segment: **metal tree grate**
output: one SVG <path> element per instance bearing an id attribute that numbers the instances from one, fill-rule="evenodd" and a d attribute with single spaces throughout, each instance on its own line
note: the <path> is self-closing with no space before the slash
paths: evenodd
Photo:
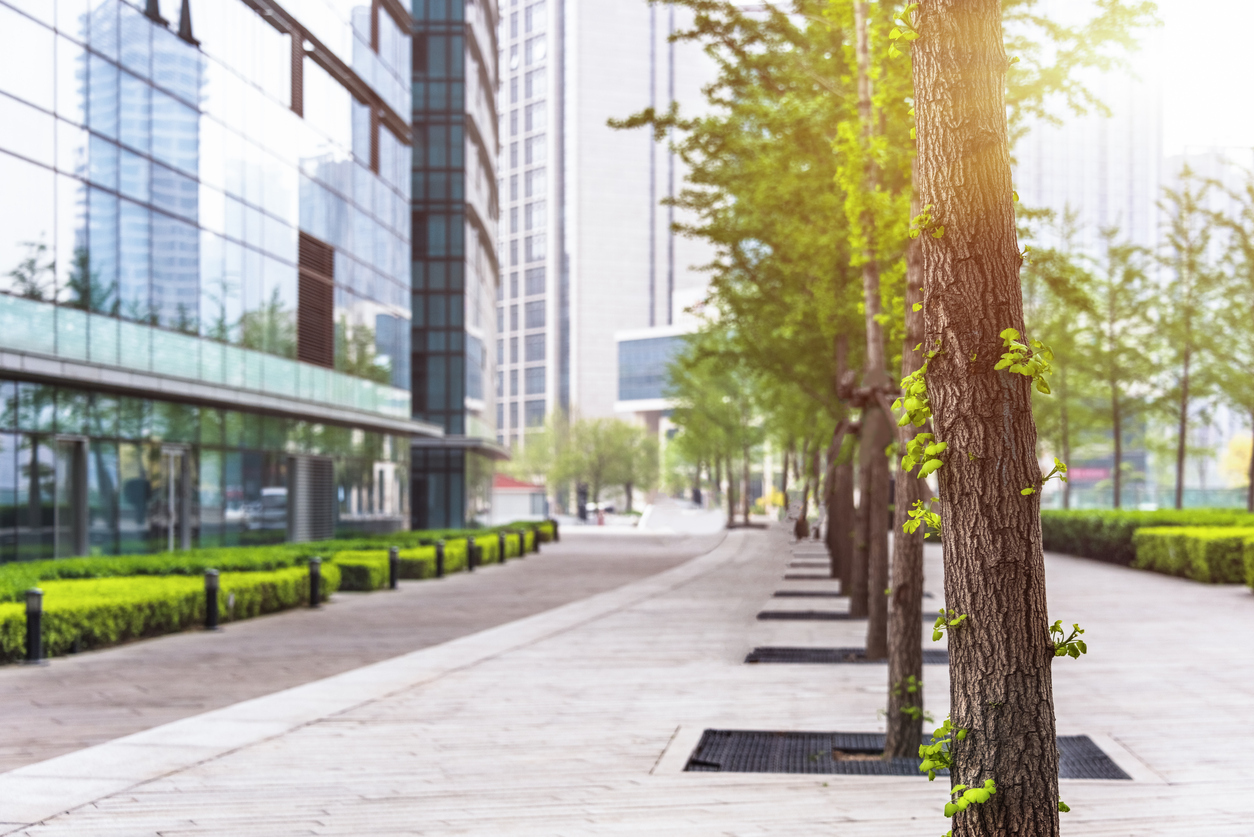
<path id="1" fill-rule="evenodd" d="M 745 663 L 839 664 L 885 664 L 887 660 L 866 660 L 864 648 L 821 648 L 769 646 L 755 648 L 745 659 Z M 944 649 L 922 649 L 922 660 L 925 665 L 948 665 L 948 652 Z"/>
<path id="2" fill-rule="evenodd" d="M 806 610 L 804 611 L 762 611 L 757 615 L 757 619 L 763 621 L 848 621 L 854 619 L 848 611 L 830 611 Z M 931 614 L 924 612 L 922 616 L 923 620 L 930 622 L 936 620 L 936 614 Z"/>
<path id="3" fill-rule="evenodd" d="M 882 733 L 783 732 L 723 730 L 706 730 L 684 769 L 691 772 L 734 772 L 909 776 L 925 776 L 918 771 L 919 758 L 880 759 L 885 738 Z M 1057 740 L 1060 754 L 1059 777 L 1066 779 L 1095 779 L 1128 780 L 1129 776 L 1086 736 L 1060 736 Z"/>
<path id="4" fill-rule="evenodd" d="M 774 593 L 774 597 L 783 598 L 846 598 L 845 594 L 836 592 L 822 591 L 788 590 L 781 590 Z"/>

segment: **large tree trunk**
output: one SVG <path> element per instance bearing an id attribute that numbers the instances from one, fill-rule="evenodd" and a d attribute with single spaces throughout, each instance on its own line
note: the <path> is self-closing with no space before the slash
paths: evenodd
<path id="1" fill-rule="evenodd" d="M 809 443 L 808 441 L 803 444 L 802 452 L 796 457 L 795 464 L 796 475 L 799 481 L 804 478 L 800 512 L 794 528 L 794 536 L 798 541 L 809 536 L 808 511 L 810 488 L 810 475 L 802 472 L 802 464 L 807 458 L 807 450 Z"/>
<path id="2" fill-rule="evenodd" d="M 633 485 L 630 481 L 624 484 L 624 489 L 626 497 L 626 511 L 629 515 L 633 510 Z"/>
<path id="3" fill-rule="evenodd" d="M 783 453 L 783 464 L 782 471 L 781 492 L 786 515 L 790 505 L 788 497 L 789 467 L 792 444 L 790 443 Z"/>
<path id="4" fill-rule="evenodd" d="M 1114 437 L 1113 470 L 1112 478 L 1113 482 L 1113 508 L 1117 509 L 1121 508 L 1122 494 L 1122 418 L 1121 405 L 1118 395 L 1117 382 L 1111 380 L 1111 389 L 1112 427 Z"/>
<path id="5" fill-rule="evenodd" d="M 750 491 L 751 475 L 751 469 L 750 450 L 747 446 L 743 448 L 743 461 L 742 506 L 743 520 L 746 527 L 750 524 L 751 489 Z"/>
<path id="6" fill-rule="evenodd" d="M 852 585 L 851 576 L 855 551 L 854 544 L 857 516 L 854 500 L 854 470 L 851 451 L 843 452 L 834 470 L 833 489 L 833 516 L 830 522 L 834 570 L 839 574 L 841 595 L 848 596 Z"/>
<path id="7" fill-rule="evenodd" d="M 938 474 L 942 502 L 946 606 L 968 618 L 949 634 L 951 709 L 954 726 L 969 731 L 964 741 L 953 740 L 951 783 L 978 787 L 994 778 L 998 791 L 986 804 L 973 804 L 954 817 L 954 837 L 1058 837 L 1058 768 L 1045 579 L 1039 520 L 1040 470 L 1036 452 L 1037 435 L 1031 409 L 1031 381 L 1023 375 L 993 369 L 1004 349 L 999 334 L 1010 326 L 1024 333 L 1019 253 L 1014 215 L 1005 98 L 1006 67 L 1000 0 L 926 0 L 915 15 L 921 37 L 912 45 L 918 154 L 918 194 L 944 232 L 922 234 L 926 329 L 925 347 L 940 351 L 930 362 L 927 383 L 936 436 L 950 445 Z M 1038 491 L 1021 495 L 1029 485 Z"/>
<path id="8" fill-rule="evenodd" d="M 890 607 L 888 616 L 889 692 L 884 756 L 888 758 L 917 756 L 922 733 L 923 682 L 920 616 L 923 599 L 923 552 L 925 527 L 920 526 L 913 534 L 903 531 L 915 502 L 931 497 L 925 481 L 899 467 L 895 484 L 893 546 Z M 906 254 L 907 270 L 902 365 L 903 378 L 923 367 L 923 351 L 914 349 L 924 341 L 923 313 L 912 310 L 915 304 L 922 303 L 923 268 L 917 239 L 908 246 Z M 922 429 L 909 424 L 898 430 L 899 463 L 909 443 Z M 912 218 L 923 210 L 916 197 L 912 202 Z"/>
<path id="9" fill-rule="evenodd" d="M 735 507 L 736 503 L 735 480 L 733 473 L 733 463 L 729 456 L 726 464 L 727 482 L 726 500 L 727 502 L 727 528 L 734 528 L 735 522 Z"/>
<path id="10" fill-rule="evenodd" d="M 1189 377 L 1191 356 L 1188 347 L 1184 350 L 1180 400 L 1178 405 L 1179 413 L 1178 437 L 1176 461 L 1175 509 L 1182 509 L 1183 503 L 1188 425 L 1189 390 L 1190 381 Z"/>
<path id="11" fill-rule="evenodd" d="M 842 486 L 840 472 L 844 439 L 852 426 L 846 418 L 837 425 L 827 452 L 827 465 L 824 482 L 824 498 L 827 517 L 827 528 L 824 534 L 824 542 L 829 554 L 831 578 L 842 579 L 846 570 L 850 548 L 849 537 L 851 532 L 852 510 L 846 517 L 842 493 L 848 494 L 848 502 L 852 507 L 852 468 L 848 467 L 847 486 Z M 841 488 L 847 488 L 847 492 L 841 492 Z"/>
<path id="12" fill-rule="evenodd" d="M 888 546 L 886 514 L 890 500 L 890 473 L 885 448 L 893 441 L 890 418 L 881 407 L 881 399 L 869 398 L 863 410 L 860 463 L 862 467 L 862 504 L 866 506 L 864 539 L 867 564 L 867 630 L 865 654 L 868 659 L 884 659 L 887 655 L 887 597 L 884 592 L 888 584 Z M 888 385 L 882 328 L 878 319 L 881 309 L 878 255 L 875 250 L 874 218 L 869 208 L 862 219 L 867 244 L 863 257 L 863 286 L 866 329 L 866 354 L 863 381 L 864 390 L 883 392 Z M 859 114 L 866 143 L 870 144 L 874 131 L 871 89 L 868 22 L 869 2 L 858 0 L 854 5 L 858 72 Z M 864 183 L 868 193 L 876 191 L 878 176 L 874 162 L 868 162 Z"/>

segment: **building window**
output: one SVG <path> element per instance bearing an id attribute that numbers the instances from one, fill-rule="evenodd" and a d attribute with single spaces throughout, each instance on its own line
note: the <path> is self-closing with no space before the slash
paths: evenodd
<path id="1" fill-rule="evenodd" d="M 518 142 L 510 142 L 510 166 L 516 168 L 518 165 Z"/>
<path id="2" fill-rule="evenodd" d="M 510 388 L 509 395 L 519 395 L 518 382 L 518 369 L 513 369 L 509 371 L 510 383 Z"/>
<path id="3" fill-rule="evenodd" d="M 538 134 L 534 136 L 526 139 L 524 145 L 524 157 L 526 165 L 541 164 L 545 162 L 546 148 L 546 134 Z"/>
<path id="4" fill-rule="evenodd" d="M 527 231 L 538 230 L 544 230 L 546 226 L 546 205 L 544 201 L 539 201 L 527 204 L 525 208 L 525 227 Z"/>
<path id="5" fill-rule="evenodd" d="M 545 96 L 546 92 L 546 71 L 543 67 L 535 70 L 527 72 L 525 78 L 525 97 L 528 99 Z M 516 83 L 511 87 L 516 91 Z M 516 82 L 516 77 L 512 80 Z"/>
<path id="6" fill-rule="evenodd" d="M 510 363 L 519 363 L 518 342 L 518 337 L 510 337 Z"/>
<path id="7" fill-rule="evenodd" d="M 499 334 L 504 331 L 504 306 L 498 306 L 497 311 L 497 330 Z"/>
<path id="8" fill-rule="evenodd" d="M 510 266 L 517 265 L 519 260 L 518 245 L 518 239 L 513 239 L 509 241 L 510 261 Z"/>
<path id="9" fill-rule="evenodd" d="M 545 415 L 545 399 L 533 399 L 525 401 L 525 414 L 526 426 L 530 428 L 543 426 Z"/>
<path id="10" fill-rule="evenodd" d="M 504 365 L 504 339 L 502 338 L 496 340 L 497 350 L 497 365 Z"/>
<path id="11" fill-rule="evenodd" d="M 546 313 L 544 300 L 529 302 L 525 304 L 525 318 L 526 328 L 541 328 L 545 326 L 545 319 Z"/>
<path id="12" fill-rule="evenodd" d="M 510 112 L 509 122 L 510 124 L 510 135 L 514 136 L 518 134 L 518 112 L 516 108 Z M 530 114 L 528 114 L 528 125 L 530 125 Z"/>
<path id="13" fill-rule="evenodd" d="M 510 420 L 510 427 L 517 429 L 519 426 L 519 418 L 518 401 L 512 401 L 509 406 Z"/>
<path id="14" fill-rule="evenodd" d="M 545 332 L 526 335 L 525 340 L 525 362 L 545 361 L 546 351 Z"/>
<path id="15" fill-rule="evenodd" d="M 546 238 L 544 234 L 536 234 L 525 238 L 526 262 L 539 261 L 545 260 L 546 255 Z"/>
<path id="16" fill-rule="evenodd" d="M 509 181 L 509 200 L 514 201 L 518 200 L 518 176 L 515 174 L 510 176 Z"/>
<path id="17" fill-rule="evenodd" d="M 510 294 L 511 298 L 517 298 L 519 288 L 518 273 L 513 271 L 510 275 Z"/>
<path id="18" fill-rule="evenodd" d="M 545 3 L 542 1 L 529 6 L 525 11 L 525 32 L 529 34 L 542 28 L 544 13 L 545 15 Z"/>
<path id="19" fill-rule="evenodd" d="M 525 106 L 525 131 L 543 130 L 546 117 L 546 103 L 543 101 Z"/>
<path id="20" fill-rule="evenodd" d="M 517 12 L 510 13 L 510 37 L 515 40 L 519 34 L 519 16 Z M 530 16 L 528 13 L 527 18 L 527 22 L 530 23 Z M 527 31 L 530 31 L 529 26 Z"/>
<path id="21" fill-rule="evenodd" d="M 504 405 L 502 402 L 498 402 L 496 406 L 496 411 L 498 435 L 498 444 L 502 438 L 499 432 L 505 428 L 504 419 Z"/>
<path id="22" fill-rule="evenodd" d="M 547 54 L 547 40 L 545 35 L 539 35 L 526 41 L 525 48 L 525 63 L 528 65 L 543 61 Z"/>
<path id="23" fill-rule="evenodd" d="M 517 75 L 510 78 L 510 104 L 517 103 L 519 88 Z"/>
<path id="24" fill-rule="evenodd" d="M 497 371 L 497 377 L 496 396 L 499 398 L 504 396 L 504 371 Z"/>
<path id="25" fill-rule="evenodd" d="M 527 395 L 537 395 L 544 394 L 545 388 L 545 366 L 534 366 L 525 369 L 525 386 Z"/>
<path id="26" fill-rule="evenodd" d="M 545 269 L 542 265 L 541 267 L 530 268 L 525 270 L 525 291 L 527 295 L 535 295 L 545 293 Z"/>
<path id="27" fill-rule="evenodd" d="M 543 197 L 546 189 L 546 168 L 538 168 L 526 172 L 524 176 L 526 197 Z"/>
<path id="28" fill-rule="evenodd" d="M 511 207 L 509 211 L 509 229 L 510 233 L 518 233 L 518 207 Z"/>
<path id="29" fill-rule="evenodd" d="M 519 327 L 518 310 L 518 305 L 510 305 L 510 329 L 513 331 L 517 331 Z"/>
<path id="30" fill-rule="evenodd" d="M 517 45 L 510 46 L 510 52 L 509 65 L 510 69 L 517 69 L 519 66 L 519 49 Z"/>

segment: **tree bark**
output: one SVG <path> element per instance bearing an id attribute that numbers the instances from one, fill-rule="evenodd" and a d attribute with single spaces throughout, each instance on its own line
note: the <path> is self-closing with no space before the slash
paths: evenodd
<path id="1" fill-rule="evenodd" d="M 726 494 L 727 506 L 727 528 L 734 528 L 735 522 L 735 507 L 736 503 L 735 480 L 733 473 L 733 463 L 729 456 L 726 464 L 727 482 L 727 490 Z"/>
<path id="2" fill-rule="evenodd" d="M 854 539 L 856 530 L 857 516 L 853 495 L 854 473 L 852 455 L 844 455 L 843 451 L 834 471 L 833 488 L 833 516 L 830 524 L 834 566 L 840 577 L 840 594 L 850 597 L 852 567 L 854 563 Z"/>
<path id="3" fill-rule="evenodd" d="M 806 472 L 804 479 L 800 512 L 794 527 L 794 536 L 798 541 L 809 536 L 808 513 L 808 506 L 810 490 L 810 475 Z M 799 481 L 803 478 L 802 464 L 807 458 L 807 449 L 810 442 L 806 441 L 803 445 L 801 453 L 796 458 L 795 465 L 796 475 Z"/>
<path id="4" fill-rule="evenodd" d="M 887 597 L 884 592 L 888 584 L 888 536 L 885 517 L 890 500 L 890 473 L 885 449 L 892 441 L 891 423 L 877 399 L 870 399 L 864 407 L 861 432 L 862 502 L 868 509 L 863 516 L 865 528 L 863 535 L 866 553 L 867 630 L 865 651 L 867 659 L 884 659 L 887 655 Z M 863 286 L 866 329 L 866 353 L 863 381 L 863 389 L 884 391 L 888 384 L 886 369 L 883 332 L 879 320 L 881 310 L 879 265 L 875 245 L 874 217 L 869 209 L 863 217 L 863 230 L 867 243 L 863 256 Z M 869 147 L 874 131 L 868 24 L 869 2 L 858 0 L 854 5 L 858 70 L 859 114 L 865 140 Z M 873 155 L 869 155 L 864 186 L 870 194 L 879 184 Z"/>
<path id="5" fill-rule="evenodd" d="M 1113 485 L 1113 508 L 1117 509 L 1121 508 L 1122 490 L 1122 419 L 1121 404 L 1118 396 L 1117 381 L 1111 380 L 1111 389 L 1112 427 L 1114 436 L 1113 473 L 1112 477 Z"/>
<path id="6" fill-rule="evenodd" d="M 781 488 L 781 493 L 784 499 L 785 516 L 790 505 L 788 497 L 788 484 L 790 455 L 792 446 L 790 443 L 783 453 L 782 483 Z"/>
<path id="7" fill-rule="evenodd" d="M 750 510 L 751 500 L 750 496 L 751 470 L 750 450 L 746 445 L 743 449 L 743 461 L 742 506 L 743 520 L 746 527 L 750 525 Z"/>
<path id="8" fill-rule="evenodd" d="M 848 560 L 852 515 L 846 516 L 842 503 L 843 498 L 839 490 L 841 479 L 839 472 L 844 439 L 852 427 L 846 418 L 837 425 L 827 452 L 827 465 L 824 482 L 824 496 L 827 513 L 827 527 L 824 538 L 830 561 L 830 577 L 837 579 L 843 578 Z M 848 482 L 848 500 L 852 506 L 852 483 L 851 478 Z"/>
<path id="9" fill-rule="evenodd" d="M 889 689 L 884 757 L 916 757 L 922 736 L 923 681 L 920 616 L 923 606 L 923 554 L 925 527 L 921 526 L 913 533 L 903 531 L 915 502 L 930 498 L 930 491 L 925 481 L 899 467 L 895 484 L 893 546 L 888 622 L 888 683 Z M 923 349 L 915 350 L 924 340 L 923 311 L 914 311 L 914 304 L 922 303 L 923 267 L 917 238 L 909 244 L 906 253 L 907 268 L 905 306 L 905 325 L 902 350 L 902 375 L 906 378 L 923 366 Z M 907 449 L 908 442 L 924 429 L 908 424 L 898 429 L 898 463 Z M 911 215 L 916 216 L 923 210 L 916 196 L 912 202 Z"/>
<path id="10" fill-rule="evenodd" d="M 1029 377 L 993 369 L 1004 349 L 999 333 L 1009 327 L 1025 332 L 1019 272 L 1022 262 L 1016 237 L 1005 99 L 1006 68 L 1000 0 L 925 0 L 914 18 L 921 36 L 912 47 L 918 153 L 918 193 L 923 204 L 933 206 L 934 227 L 921 237 L 924 268 L 926 347 L 940 352 L 930 361 L 927 382 L 936 436 L 950 445 L 938 475 L 944 515 L 945 605 L 968 618 L 949 634 L 951 711 L 955 726 L 969 731 L 964 741 L 953 741 L 951 783 L 979 787 L 994 778 L 998 793 L 985 804 L 973 804 L 953 818 L 955 837 L 1058 837 L 1058 767 L 1044 566 L 1039 521 L 1040 473 Z M 1030 485 L 1038 490 L 1026 496 L 1019 492 Z"/>
<path id="11" fill-rule="evenodd" d="M 1174 507 L 1179 510 L 1183 508 L 1183 501 L 1187 439 L 1191 352 L 1187 346 L 1184 348 L 1181 388 L 1181 394 L 1179 404 L 1179 418 L 1176 463 L 1177 467 L 1176 474 L 1175 497 Z"/>

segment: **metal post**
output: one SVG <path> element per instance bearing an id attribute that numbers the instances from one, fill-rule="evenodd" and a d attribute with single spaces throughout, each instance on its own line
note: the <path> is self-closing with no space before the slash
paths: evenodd
<path id="1" fill-rule="evenodd" d="M 388 553 L 389 571 L 389 587 L 394 590 L 398 588 L 400 564 L 399 553 L 399 548 L 396 546 L 391 546 Z"/>
<path id="2" fill-rule="evenodd" d="M 541 550 L 541 540 L 539 527 L 531 529 L 533 536 L 532 551 L 537 554 L 539 554 Z"/>
<path id="3" fill-rule="evenodd" d="M 42 637 L 42 611 L 43 591 L 37 587 L 26 590 L 26 664 L 39 664 L 44 663 Z"/>
<path id="4" fill-rule="evenodd" d="M 321 597 L 321 557 L 312 557 L 309 563 L 309 583 L 310 589 L 309 606 L 312 608 L 319 608 Z"/>
<path id="5" fill-rule="evenodd" d="M 207 569 L 204 575 L 204 585 L 206 601 L 205 629 L 209 631 L 215 631 L 219 629 L 219 594 L 220 584 L 219 571 L 215 569 Z"/>
<path id="6" fill-rule="evenodd" d="M 503 565 L 506 561 L 506 551 L 507 537 L 505 531 L 500 531 L 498 534 L 498 563 Z"/>
<path id="7" fill-rule="evenodd" d="M 435 577 L 440 578 L 444 577 L 445 571 L 445 541 L 441 539 L 436 542 L 435 547 Z"/>
<path id="8" fill-rule="evenodd" d="M 553 542 L 560 542 L 560 535 L 558 522 L 555 518 L 549 521 L 552 525 L 553 531 Z"/>
<path id="9" fill-rule="evenodd" d="M 476 564 L 476 554 L 475 537 L 471 536 L 467 538 L 467 569 L 470 573 L 474 571 Z"/>

